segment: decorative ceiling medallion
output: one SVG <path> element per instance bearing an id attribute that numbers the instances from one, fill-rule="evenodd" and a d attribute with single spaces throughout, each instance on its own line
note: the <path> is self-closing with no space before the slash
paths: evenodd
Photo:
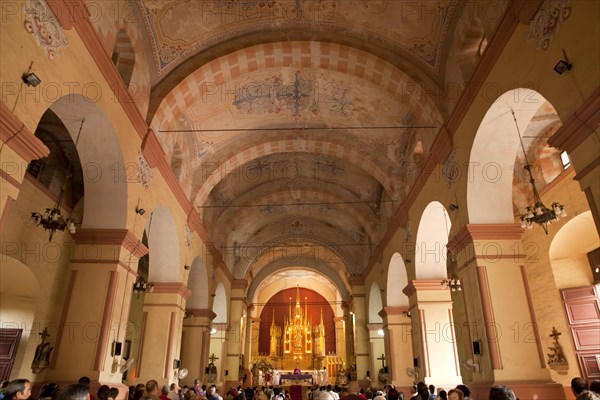
<path id="1" fill-rule="evenodd" d="M 297 118 L 307 111 L 315 115 L 323 114 L 347 116 L 352 112 L 352 102 L 345 97 L 348 91 L 347 85 L 340 81 L 334 81 L 320 89 L 318 82 L 314 79 L 304 77 L 300 71 L 296 71 L 293 82 L 284 83 L 281 75 L 275 75 L 264 80 L 251 81 L 238 90 L 232 103 L 239 113 L 247 115 L 278 114 L 286 112 Z"/>
<path id="2" fill-rule="evenodd" d="M 570 0 L 546 0 L 542 5 L 530 23 L 528 37 L 531 40 L 536 40 L 538 43 L 538 49 L 547 50 L 550 42 L 562 23 L 568 19 L 571 13 L 571 8 L 567 6 Z"/>
<path id="3" fill-rule="evenodd" d="M 24 22 L 24 27 L 27 32 L 33 34 L 36 38 L 39 46 L 43 48 L 49 59 L 52 60 L 59 54 L 59 48 L 67 46 L 68 42 L 64 34 L 62 27 L 49 8 L 44 0 L 29 0 L 29 4 L 26 8 L 26 18 Z"/>
<path id="4" fill-rule="evenodd" d="M 143 185 L 146 190 L 149 190 L 150 184 L 151 179 L 153 178 L 153 174 L 150 166 L 149 165 L 142 152 L 140 151 L 138 154 L 138 181 Z"/>

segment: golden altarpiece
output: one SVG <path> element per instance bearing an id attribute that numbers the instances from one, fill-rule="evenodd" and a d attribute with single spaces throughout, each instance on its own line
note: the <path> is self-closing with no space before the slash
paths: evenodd
<path id="1" fill-rule="evenodd" d="M 298 289 L 297 287 L 295 307 L 290 299 L 289 312 L 284 321 L 283 327 L 275 323 L 274 310 L 270 331 L 269 357 L 274 365 L 283 370 L 293 370 L 297 369 L 304 370 L 320 369 L 325 358 L 325 329 L 322 311 L 319 323 L 314 325 L 308 313 L 308 303 L 305 298 L 304 308 L 302 306 Z"/>

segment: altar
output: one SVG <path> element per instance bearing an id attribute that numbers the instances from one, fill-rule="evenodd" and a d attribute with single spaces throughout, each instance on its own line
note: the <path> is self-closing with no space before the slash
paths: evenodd
<path id="1" fill-rule="evenodd" d="M 279 384 L 283 385 L 285 381 L 291 381 L 291 384 L 297 384 L 301 381 L 305 382 L 310 381 L 311 384 L 314 384 L 314 378 L 313 374 L 300 374 L 286 373 L 279 376 L 280 380 L 279 379 Z"/>

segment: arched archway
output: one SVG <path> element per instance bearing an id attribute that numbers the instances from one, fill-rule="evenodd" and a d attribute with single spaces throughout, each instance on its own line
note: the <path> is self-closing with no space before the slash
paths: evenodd
<path id="1" fill-rule="evenodd" d="M 176 225 L 170 212 L 165 206 L 158 206 L 151 214 L 146 226 L 146 231 L 148 232 L 149 262 L 149 271 L 148 278 L 150 282 L 170 282 L 179 281 L 180 277 L 180 264 L 179 241 Z"/>
<path id="2" fill-rule="evenodd" d="M 427 205 L 423 212 L 418 228 L 416 242 L 415 267 L 415 275 L 416 279 L 429 279 L 444 278 L 447 276 L 446 255 L 446 248 L 451 227 L 451 222 L 444 206 L 437 201 L 433 201 Z"/>
<path id="3" fill-rule="evenodd" d="M 192 293 L 191 297 L 187 300 L 186 307 L 188 309 L 208 309 L 209 301 L 208 276 L 207 270 L 204 261 L 199 257 L 195 257 L 190 267 L 190 272 L 187 285 Z"/>
<path id="4" fill-rule="evenodd" d="M 80 95 L 72 94 L 61 98 L 49 108 L 59 118 L 68 131 L 74 143 L 82 165 L 85 197 L 82 227 L 99 229 L 116 228 L 122 228 L 126 226 L 127 211 L 127 180 L 125 176 L 125 164 L 120 144 L 115 130 L 105 113 L 91 100 Z"/>
<path id="5" fill-rule="evenodd" d="M 217 286 L 216 286 L 213 304 L 213 311 L 216 315 L 212 323 L 219 324 L 226 324 L 228 321 L 228 303 L 225 289 L 223 283 L 219 282 Z"/>
<path id="6" fill-rule="evenodd" d="M 407 307 L 408 305 L 408 298 L 402 291 L 408 284 L 408 277 L 404 260 L 399 253 L 394 253 L 389 261 L 386 294 L 386 306 Z"/>
<path id="7" fill-rule="evenodd" d="M 468 174 L 467 203 L 469 222 L 473 224 L 479 224 L 490 223 L 494 224 L 507 223 L 514 223 L 513 204 L 513 171 L 515 167 L 515 158 L 522 153 L 520 148 L 519 133 L 523 134 L 531 123 L 534 116 L 544 105 L 549 105 L 548 109 L 545 114 L 557 116 L 554 109 L 541 94 L 532 89 L 522 88 L 517 88 L 501 95 L 492 105 L 486 113 L 477 131 L 470 154 Z M 532 141 L 523 139 L 526 146 Z M 514 120 L 512 112 L 514 112 L 518 130 Z M 540 133 L 539 128 L 535 134 Z"/>
<path id="8" fill-rule="evenodd" d="M 587 254 L 592 251 L 600 247 L 600 240 L 593 219 L 591 211 L 587 211 L 571 218 L 556 234 L 550 245 L 549 252 L 549 256 L 556 285 L 559 289 L 574 287 L 578 287 L 591 285 L 594 281 L 590 264 Z"/>
<path id="9" fill-rule="evenodd" d="M 383 309 L 382 300 L 382 290 L 377 282 L 374 282 L 371 286 L 369 294 L 368 313 L 368 323 L 382 323 L 383 321 L 379 313 Z"/>

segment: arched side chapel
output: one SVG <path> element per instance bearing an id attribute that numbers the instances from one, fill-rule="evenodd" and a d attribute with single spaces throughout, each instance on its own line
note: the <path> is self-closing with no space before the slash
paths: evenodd
<path id="1" fill-rule="evenodd" d="M 219 388 L 288 383 L 294 369 L 316 382 L 380 387 L 390 382 L 407 394 L 417 380 L 448 389 L 465 382 L 477 398 L 486 398 L 491 384 L 510 385 L 520 399 L 571 399 L 570 378 L 600 379 L 600 272 L 600 171 L 599 167 L 600 85 L 600 4 L 585 0 L 555 1 L 424 2 L 409 10 L 404 2 L 336 1 L 324 2 L 199 2 L 186 8 L 179 2 L 111 2 L 25 0 L 2 3 L 0 75 L 0 334 L 6 352 L 0 358 L 0 379 L 28 378 L 37 389 L 45 382 L 70 383 L 89 375 L 95 388 L 102 384 L 119 387 L 123 399 L 128 386 L 155 378 L 161 384 L 215 383 Z M 521 216 L 537 201 L 567 213 L 546 226 L 521 227 Z M 40 221 L 45 210 L 58 207 L 67 227 Z M 530 164 L 535 190 L 524 166 Z"/>

